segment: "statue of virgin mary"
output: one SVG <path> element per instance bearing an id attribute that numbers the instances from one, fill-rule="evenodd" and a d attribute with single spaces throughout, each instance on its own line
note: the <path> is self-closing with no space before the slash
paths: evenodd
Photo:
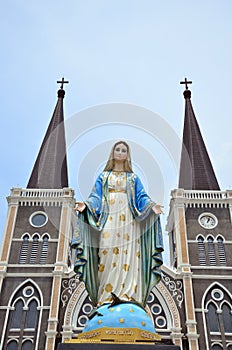
<path id="1" fill-rule="evenodd" d="M 74 271 L 79 274 L 79 278 L 84 281 L 86 288 L 93 303 L 96 306 L 112 302 L 112 295 L 116 295 L 120 300 L 133 301 L 145 306 L 151 290 L 159 281 L 161 277 L 163 242 L 159 215 L 162 213 L 161 205 L 155 203 L 147 194 L 138 176 L 133 172 L 131 162 L 130 149 L 127 143 L 119 140 L 112 148 L 108 161 L 102 173 L 98 177 L 88 198 L 85 202 L 77 202 L 76 210 L 78 211 L 77 230 L 71 244 L 76 251 L 76 257 L 74 265 Z"/>

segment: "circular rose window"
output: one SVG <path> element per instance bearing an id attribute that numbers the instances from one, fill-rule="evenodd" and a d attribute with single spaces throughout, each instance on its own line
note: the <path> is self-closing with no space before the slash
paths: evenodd
<path id="1" fill-rule="evenodd" d="M 30 224 L 34 227 L 41 227 L 45 225 L 47 223 L 48 219 L 47 214 L 46 216 L 45 212 L 36 212 L 31 215 L 29 220 Z"/>

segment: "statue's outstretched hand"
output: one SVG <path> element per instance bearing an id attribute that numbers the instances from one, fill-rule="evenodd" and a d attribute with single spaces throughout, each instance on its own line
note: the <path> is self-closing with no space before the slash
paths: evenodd
<path id="1" fill-rule="evenodd" d="M 77 202 L 75 203 L 76 205 L 74 209 L 76 211 L 83 212 L 86 207 L 85 203 L 81 202 Z"/>
<path id="2" fill-rule="evenodd" d="M 153 208 L 152 208 L 154 212 L 154 213 L 159 215 L 160 214 L 164 214 L 162 208 L 164 207 L 159 204 L 155 204 L 157 205 L 153 206 Z"/>

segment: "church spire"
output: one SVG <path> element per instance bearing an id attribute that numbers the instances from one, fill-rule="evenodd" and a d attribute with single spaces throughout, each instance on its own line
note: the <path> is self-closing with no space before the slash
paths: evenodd
<path id="1" fill-rule="evenodd" d="M 180 82 L 180 84 L 185 84 L 185 90 L 183 94 L 185 99 L 185 115 L 183 136 L 181 157 L 179 179 L 179 187 L 188 190 L 220 190 L 204 141 L 202 137 L 198 123 L 195 116 L 191 101 L 191 92 L 187 85 L 193 83 L 185 78 L 184 82 Z"/>
<path id="2" fill-rule="evenodd" d="M 63 103 L 65 92 L 63 88 L 64 84 L 69 82 L 63 79 L 56 82 L 62 84 L 58 92 L 58 100 L 49 125 L 35 163 L 28 183 L 27 188 L 54 189 L 60 189 L 58 188 L 68 187 L 68 174 L 67 169 L 66 148 L 64 124 Z"/>

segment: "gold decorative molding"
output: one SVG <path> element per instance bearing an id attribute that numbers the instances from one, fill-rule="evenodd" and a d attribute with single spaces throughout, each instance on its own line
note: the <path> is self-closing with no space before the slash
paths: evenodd
<path id="1" fill-rule="evenodd" d="M 96 342 L 101 343 L 102 341 L 107 342 L 123 342 L 123 343 L 127 342 L 131 343 L 138 342 L 151 342 L 153 343 L 161 340 L 161 336 L 157 334 L 136 328 L 112 328 L 104 327 L 99 329 L 78 334 L 78 339 L 67 340 L 64 342 L 71 343 L 75 343 L 92 342 Z"/>

